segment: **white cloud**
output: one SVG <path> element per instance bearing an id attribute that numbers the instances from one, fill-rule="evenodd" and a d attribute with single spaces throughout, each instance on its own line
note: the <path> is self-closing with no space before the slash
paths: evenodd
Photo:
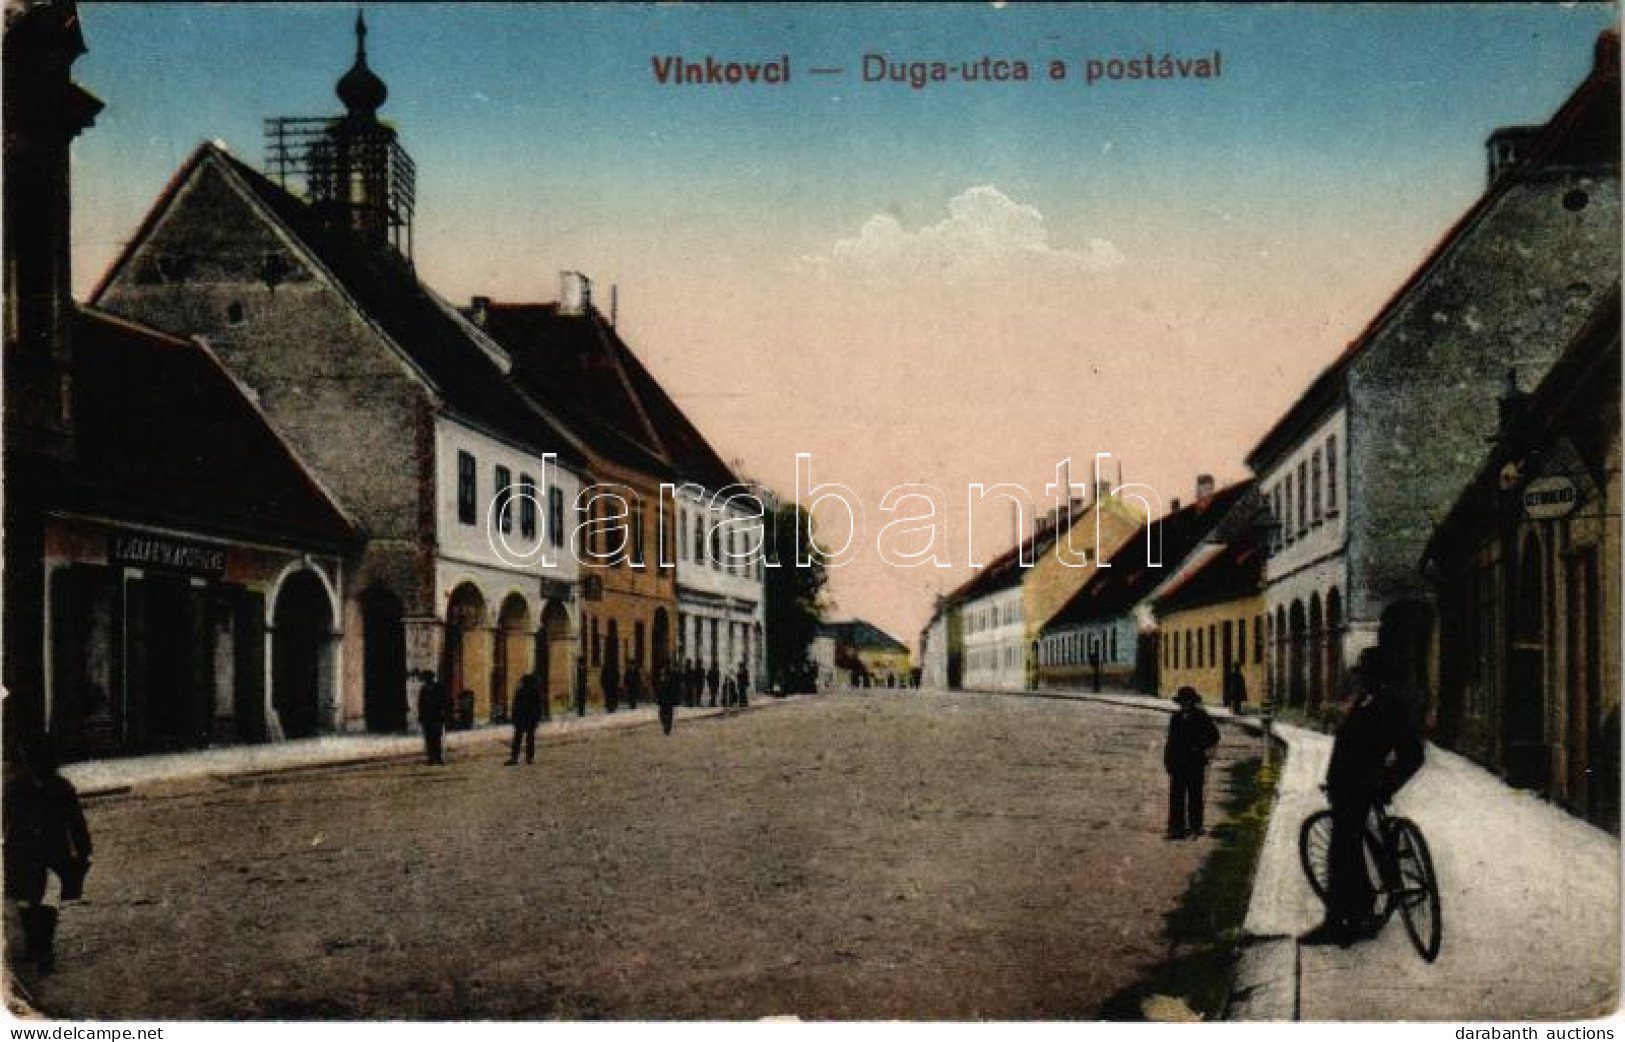
<path id="1" fill-rule="evenodd" d="M 1086 273 L 1114 268 L 1124 262 L 1123 254 L 1109 241 L 1094 237 L 1081 250 L 1052 247 L 1044 217 L 1036 208 L 1015 201 L 993 186 L 978 186 L 966 190 L 948 201 L 945 219 L 910 232 L 893 216 L 880 213 L 868 219 L 854 237 L 838 240 L 826 254 L 812 259 L 821 272 L 841 274 L 916 274 L 951 278 L 1003 273 Z"/>

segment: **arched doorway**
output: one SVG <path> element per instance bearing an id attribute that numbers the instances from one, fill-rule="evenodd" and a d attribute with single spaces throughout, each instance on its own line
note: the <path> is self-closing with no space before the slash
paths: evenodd
<path id="1" fill-rule="evenodd" d="M 311 737 L 321 732 L 327 713 L 323 695 L 328 686 L 332 636 L 332 612 L 325 587 L 314 571 L 302 570 L 288 576 L 278 592 L 273 617 L 273 648 L 272 703 L 285 738 Z"/>
<path id="2" fill-rule="evenodd" d="M 1332 587 L 1326 596 L 1326 680 L 1328 696 L 1334 700 L 1343 698 L 1342 617 L 1341 597 L 1338 588 Z"/>
<path id="3" fill-rule="evenodd" d="M 1395 603 L 1384 610 L 1379 624 L 1378 643 L 1378 666 L 1383 678 L 1397 689 L 1418 724 L 1429 724 L 1431 711 L 1431 679 L 1434 614 L 1431 605 L 1419 600 L 1406 600 Z"/>
<path id="4" fill-rule="evenodd" d="M 446 665 L 444 672 L 446 688 L 455 712 L 461 712 L 462 696 L 465 691 L 472 694 L 475 720 L 484 717 L 489 711 L 489 690 L 491 667 L 491 635 L 486 622 L 486 611 L 484 598 L 472 583 L 463 583 L 453 591 L 447 608 L 445 650 Z"/>
<path id="5" fill-rule="evenodd" d="M 1287 693 L 1287 663 L 1288 635 L 1286 611 L 1284 606 L 1277 606 L 1272 634 L 1271 654 L 1273 666 L 1271 672 L 1272 698 L 1276 706 L 1285 705 Z"/>
<path id="6" fill-rule="evenodd" d="M 1305 703 L 1307 686 L 1306 663 L 1307 625 L 1304 604 L 1300 601 L 1294 601 L 1290 608 L 1288 624 L 1288 703 L 1293 706 L 1301 706 Z"/>
<path id="7" fill-rule="evenodd" d="M 1308 697 L 1311 710 L 1318 709 L 1324 697 L 1323 681 L 1325 633 L 1321 602 L 1318 592 L 1312 594 L 1309 608 L 1308 627 L 1309 638 L 1308 645 Z"/>
<path id="8" fill-rule="evenodd" d="M 363 625 L 363 705 L 366 725 L 369 731 L 380 732 L 402 731 L 406 728 L 408 719 L 405 661 L 405 638 L 402 603 L 392 592 L 375 586 L 363 593 L 360 599 Z"/>
<path id="9" fill-rule="evenodd" d="M 1505 727 L 1506 765 L 1509 782 L 1519 786 L 1540 786 L 1545 783 L 1546 713 L 1545 664 L 1545 573 L 1541 542 L 1532 534 L 1525 539 L 1519 557 L 1515 596 L 1507 629 L 1512 636 L 1509 682 L 1506 694 Z"/>
<path id="10" fill-rule="evenodd" d="M 541 626 L 536 635 L 534 669 L 554 712 L 561 715 L 569 710 L 572 704 L 574 679 L 572 667 L 572 651 L 575 646 L 567 610 L 559 601 L 548 601 L 543 608 Z"/>
<path id="11" fill-rule="evenodd" d="M 668 614 L 665 608 L 657 608 L 654 614 L 652 628 L 651 644 L 653 671 L 651 675 L 663 673 L 670 664 L 670 623 Z"/>
<path id="12" fill-rule="evenodd" d="M 510 593 L 503 601 L 498 617 L 498 632 L 496 640 L 491 701 L 491 720 L 496 721 L 506 720 L 513 693 L 520 678 L 532 671 L 535 643 L 528 605 L 519 593 Z"/>

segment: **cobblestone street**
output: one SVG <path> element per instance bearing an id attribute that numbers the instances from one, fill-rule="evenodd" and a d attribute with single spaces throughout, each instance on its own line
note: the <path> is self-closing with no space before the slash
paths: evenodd
<path id="1" fill-rule="evenodd" d="M 1214 842 L 1164 840 L 1163 713 L 1061 700 L 892 693 L 818 698 L 725 719 L 682 720 L 671 738 L 648 726 L 546 742 L 536 767 L 505 768 L 496 743 L 458 750 L 443 770 L 396 762 L 167 784 L 91 803 L 97 857 L 85 900 L 64 911 L 57 974 L 24 984 L 50 1014 L 80 1018 L 757 1018 L 1087 1018 L 1164 956 L 1163 922 Z M 1257 754 L 1256 740 L 1226 728 L 1208 791 L 1210 822 L 1218 817 L 1227 763 Z"/>

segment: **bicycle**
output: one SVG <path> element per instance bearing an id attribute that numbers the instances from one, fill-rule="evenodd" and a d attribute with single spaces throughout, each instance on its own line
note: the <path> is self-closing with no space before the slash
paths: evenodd
<path id="1" fill-rule="evenodd" d="M 1385 806 L 1375 805 L 1367 821 L 1363 844 L 1368 872 L 1376 879 L 1378 928 L 1386 925 L 1396 908 L 1400 911 L 1408 936 L 1421 958 L 1430 963 L 1437 959 L 1442 941 L 1442 914 L 1437 881 L 1429 849 L 1420 828 L 1410 819 L 1389 814 Z M 1329 853 L 1332 824 L 1332 810 L 1324 809 L 1309 816 L 1301 826 L 1299 843 L 1301 863 L 1312 889 L 1324 903 L 1329 894 Z"/>

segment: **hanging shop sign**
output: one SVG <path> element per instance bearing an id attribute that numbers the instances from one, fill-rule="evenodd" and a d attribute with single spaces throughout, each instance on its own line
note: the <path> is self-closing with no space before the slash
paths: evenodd
<path id="1" fill-rule="evenodd" d="M 1549 520 L 1565 517 L 1574 510 L 1578 499 L 1578 492 L 1572 479 L 1563 475 L 1551 475 L 1533 480 L 1525 488 L 1522 495 L 1525 515 L 1530 519 Z"/>

